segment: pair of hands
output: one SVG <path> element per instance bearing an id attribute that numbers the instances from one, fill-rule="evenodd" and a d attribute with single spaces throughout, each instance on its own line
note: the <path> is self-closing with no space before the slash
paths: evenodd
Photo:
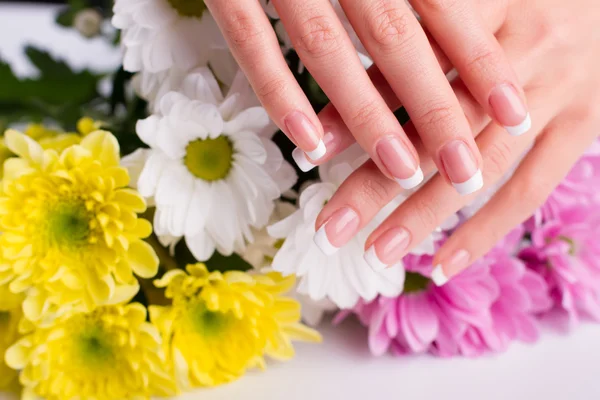
<path id="1" fill-rule="evenodd" d="M 332 102 L 317 117 L 281 55 L 278 40 L 257 0 L 205 0 L 237 59 L 270 116 L 298 147 L 294 155 L 300 167 L 306 170 L 327 161 L 357 141 L 372 157 L 346 180 L 318 216 L 316 242 L 327 253 L 343 246 L 401 191 L 416 187 L 427 174 L 438 173 L 398 208 L 367 240 L 365 258 L 375 270 L 396 263 L 452 214 L 470 202 L 475 191 L 495 184 L 524 152 L 534 144 L 514 175 L 477 214 L 456 230 L 435 256 L 434 282 L 442 284 L 492 248 L 496 242 L 538 208 L 596 136 L 600 123 L 600 29 L 600 8 L 590 0 L 410 0 L 422 19 L 422 26 L 403 0 L 340 0 L 348 19 L 376 64 L 366 72 L 329 0 L 272 0 L 300 57 Z M 412 120 L 402 128 L 392 111 L 404 106 Z M 445 74 L 456 68 L 460 76 L 449 82 Z"/>

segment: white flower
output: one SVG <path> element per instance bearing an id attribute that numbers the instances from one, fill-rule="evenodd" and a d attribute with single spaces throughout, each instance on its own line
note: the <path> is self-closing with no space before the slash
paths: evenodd
<path id="1" fill-rule="evenodd" d="M 401 294 L 404 282 L 404 269 L 401 262 L 379 273 L 374 272 L 365 261 L 363 257 L 364 244 L 369 233 L 382 221 L 384 216 L 389 213 L 389 207 L 362 230 L 345 246 L 332 256 L 325 256 L 314 243 L 315 225 L 316 218 L 325 202 L 330 199 L 343 180 L 356 168 L 366 160 L 354 145 L 335 160 L 320 167 L 319 171 L 322 182 L 310 185 L 300 195 L 299 210 L 287 218 L 268 228 L 269 234 L 276 238 L 285 239 L 281 248 L 277 253 L 272 264 L 273 269 L 286 275 L 295 274 L 299 277 L 298 291 L 317 301 L 328 299 L 341 308 L 350 308 L 361 298 L 370 301 L 380 294 L 392 297 Z"/>
<path id="2" fill-rule="evenodd" d="M 121 43 L 124 49 L 124 67 L 127 71 L 136 72 L 143 70 L 153 73 L 164 71 L 174 66 L 186 71 L 196 66 L 209 64 L 214 50 L 226 48 L 226 43 L 213 18 L 210 14 L 203 0 L 194 1 L 182 0 L 116 0 L 113 10 L 114 14 L 112 21 L 113 25 L 122 30 Z"/>
<path id="3" fill-rule="evenodd" d="M 132 81 L 133 87 L 137 95 L 147 101 L 152 111 L 157 111 L 157 101 L 170 91 L 179 91 L 184 80 L 189 74 L 194 74 L 198 71 L 199 67 L 195 67 L 190 70 L 184 70 L 175 65 L 167 70 L 156 73 L 143 70 L 135 75 Z M 222 86 L 228 88 L 231 86 L 239 69 L 239 66 L 231 54 L 228 49 L 213 49 L 210 64 L 211 69 Z"/>
<path id="4" fill-rule="evenodd" d="M 159 113 L 137 123 L 137 134 L 151 149 L 138 181 L 138 190 L 144 197 L 152 197 L 156 206 L 154 228 L 158 237 L 183 237 L 194 256 L 201 261 L 207 260 L 217 250 L 224 255 L 243 251 L 247 242 L 253 242 L 252 229 L 266 226 L 279 196 L 296 182 L 296 172 L 283 158 L 279 149 L 270 139 L 275 130 L 265 110 L 258 103 L 243 74 L 238 74 L 228 95 L 224 98 L 212 73 L 205 67 L 183 79 L 181 91 L 168 93 L 159 100 Z"/>

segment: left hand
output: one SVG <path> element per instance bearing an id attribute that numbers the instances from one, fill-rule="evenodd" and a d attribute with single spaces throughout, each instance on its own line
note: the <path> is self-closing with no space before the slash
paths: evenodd
<path id="1" fill-rule="evenodd" d="M 515 226 L 529 217 L 545 200 L 600 132 L 600 32 L 597 28 L 600 12 L 594 0 L 510 0 L 502 7 L 497 7 L 492 19 L 501 22 L 494 27 L 497 37 L 524 86 L 534 125 L 529 133 L 519 137 L 506 135 L 503 127 L 492 122 L 458 78 L 452 85 L 470 122 L 483 158 L 483 173 L 487 188 L 493 186 L 531 145 L 536 142 L 513 176 L 479 212 L 457 229 L 435 256 L 433 279 L 440 285 L 486 253 Z M 445 184 L 443 176 L 437 174 L 416 192 L 373 232 L 366 243 L 366 259 L 377 270 L 397 262 L 426 237 L 448 217 L 473 200 L 473 196 L 464 197 Z M 318 216 L 316 241 L 326 240 L 335 247 L 341 247 L 376 215 L 380 209 L 401 192 L 401 188 L 382 174 L 370 160 L 353 173 L 342 185 Z M 342 123 L 332 109 L 327 123 L 339 127 Z M 435 165 L 422 158 L 424 173 L 433 172 Z M 389 89 L 379 84 L 379 91 L 390 93 Z M 485 8 L 487 1 L 481 1 L 479 5 Z M 409 125 L 407 132 L 415 129 Z"/>

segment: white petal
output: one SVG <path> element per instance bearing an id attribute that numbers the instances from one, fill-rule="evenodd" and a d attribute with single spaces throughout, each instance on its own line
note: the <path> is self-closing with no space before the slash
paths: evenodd
<path id="1" fill-rule="evenodd" d="M 234 148 L 237 153 L 240 153 L 251 159 L 256 163 L 260 164 L 264 164 L 267 159 L 267 152 L 260 138 L 251 132 L 246 131 L 244 132 L 239 132 L 235 135 Z"/>
<path id="2" fill-rule="evenodd" d="M 141 140 L 149 146 L 152 147 L 157 147 L 156 143 L 159 126 L 161 119 L 157 116 L 153 115 L 145 119 L 138 120 L 136 124 L 136 131 Z"/>
<path id="3" fill-rule="evenodd" d="M 205 231 L 203 231 L 193 236 L 186 236 L 185 240 L 188 247 L 195 258 L 200 261 L 206 261 L 211 258 L 215 250 L 215 243 Z"/>
<path id="4" fill-rule="evenodd" d="M 154 195 L 162 173 L 167 166 L 169 162 L 168 158 L 161 152 L 157 150 L 158 151 L 152 151 L 146 162 L 138 180 L 137 187 L 140 194 L 144 197 L 150 197 Z"/>
<path id="5" fill-rule="evenodd" d="M 210 186 L 200 180 L 196 179 L 194 186 L 194 191 L 192 195 L 187 217 L 186 218 L 185 236 L 195 236 L 204 230 L 206 220 L 211 212 L 211 206 L 212 202 Z"/>
<path id="6" fill-rule="evenodd" d="M 224 128 L 226 133 L 232 133 L 242 131 L 246 131 L 259 132 L 269 125 L 270 121 L 269 117 L 265 109 L 261 107 L 254 107 L 246 109 L 239 113 L 231 120 L 226 123 Z"/>
<path id="7" fill-rule="evenodd" d="M 207 67 L 201 67 L 196 69 L 195 69 L 187 75 L 182 84 L 182 91 L 188 98 L 215 105 L 220 104 L 223 100 L 223 96 L 216 80 L 212 72 Z"/>

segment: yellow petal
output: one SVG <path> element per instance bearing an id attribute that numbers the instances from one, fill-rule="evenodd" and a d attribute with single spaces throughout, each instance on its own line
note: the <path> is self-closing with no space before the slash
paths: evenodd
<path id="1" fill-rule="evenodd" d="M 104 166 L 115 166 L 119 165 L 119 145 L 115 137 L 111 133 L 104 131 L 96 131 L 86 136 L 82 141 L 81 146 L 91 151 L 95 159 L 99 160 Z"/>
<path id="2" fill-rule="evenodd" d="M 43 149 L 37 142 L 23 134 L 14 130 L 10 129 L 5 132 L 4 136 L 6 145 L 12 152 L 38 165 L 41 165 L 43 160 Z"/>
<path id="3" fill-rule="evenodd" d="M 124 205 L 128 208 L 137 213 L 143 213 L 146 209 L 146 204 L 144 200 L 137 191 L 131 189 L 125 188 L 127 189 L 121 189 L 117 191 L 114 196 L 114 201 L 120 203 L 120 205 Z"/>
<path id="4" fill-rule="evenodd" d="M 144 241 L 139 240 L 131 243 L 130 244 L 128 252 L 128 259 L 134 272 L 139 276 L 143 278 L 151 278 L 155 276 L 158 271 L 159 261 L 158 257 L 152 247 Z"/>
<path id="5" fill-rule="evenodd" d="M 13 345 L 6 351 L 5 356 L 5 360 L 8 366 L 12 367 L 11 368 L 19 370 L 24 368 L 28 364 L 29 352 L 31 346 L 30 339 L 24 338 L 19 341 Z"/>
<path id="6" fill-rule="evenodd" d="M 162 288 L 166 287 L 177 277 L 182 277 L 182 278 L 186 276 L 185 272 L 182 270 L 176 269 L 168 271 L 164 274 L 162 278 L 154 280 L 154 285 L 158 288 Z"/>

